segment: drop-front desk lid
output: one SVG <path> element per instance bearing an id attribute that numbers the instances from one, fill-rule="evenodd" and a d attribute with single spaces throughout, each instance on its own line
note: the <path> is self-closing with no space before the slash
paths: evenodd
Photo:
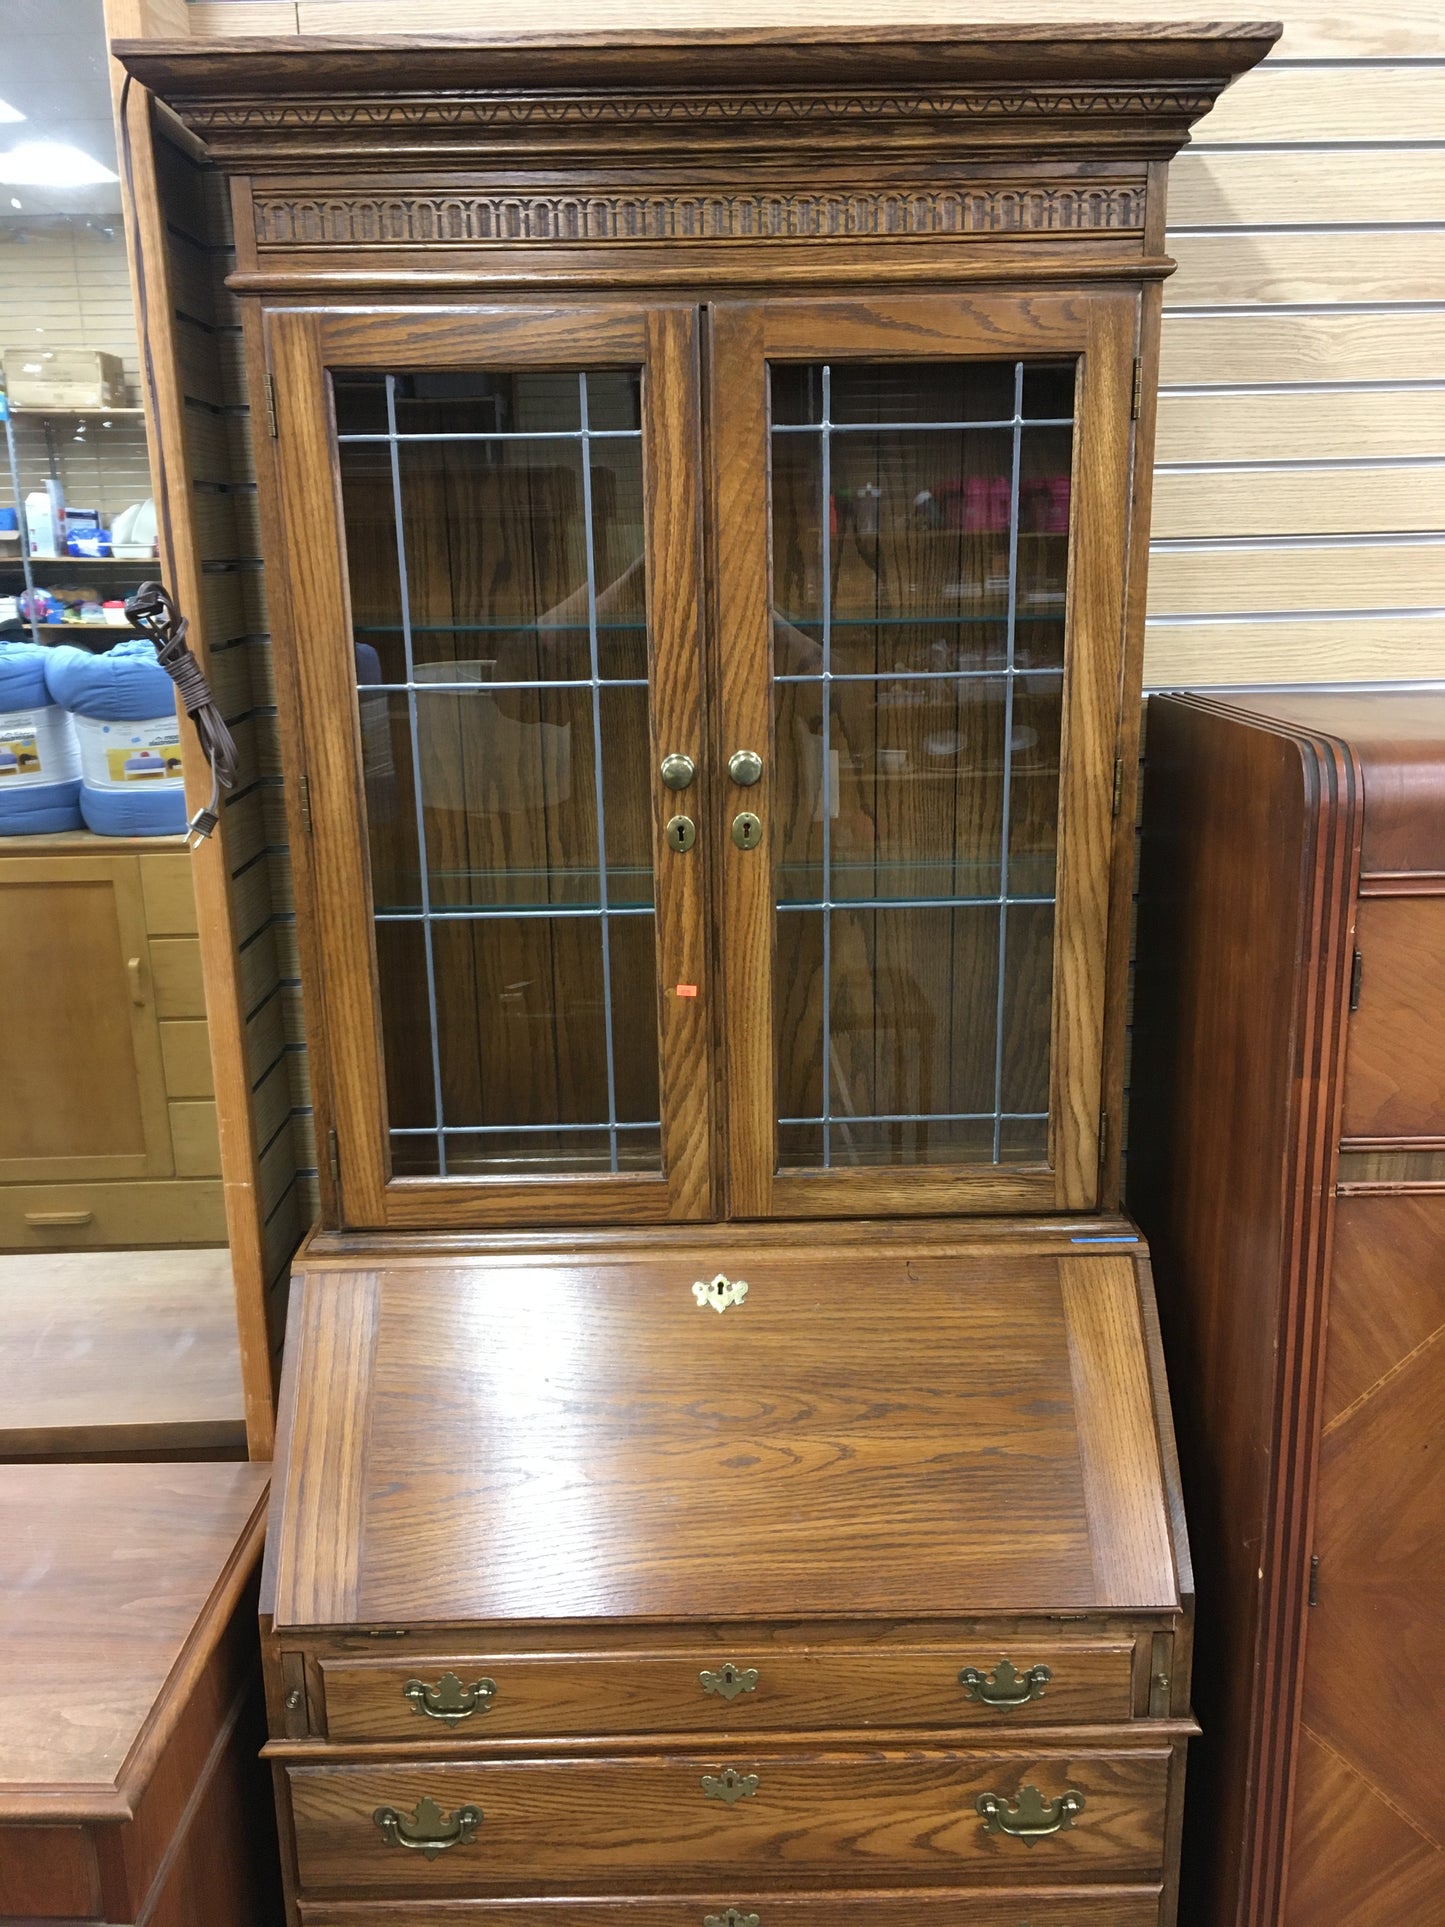
<path id="1" fill-rule="evenodd" d="M 1143 1251 L 1116 1221 L 1113 1243 L 1075 1242 L 1069 1231 L 993 1236 L 839 1227 L 805 1247 L 760 1230 L 655 1234 L 639 1242 L 363 1259 L 304 1257 L 293 1282 L 282 1423 L 286 1468 L 275 1480 L 268 1587 L 278 1628 L 558 1621 L 708 1621 L 1173 1609 L 1180 1604 L 1161 1439 L 1168 1440 Z"/>

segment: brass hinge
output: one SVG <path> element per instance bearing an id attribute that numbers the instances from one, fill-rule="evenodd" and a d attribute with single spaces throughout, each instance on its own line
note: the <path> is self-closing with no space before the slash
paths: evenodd
<path id="1" fill-rule="evenodd" d="M 269 433 L 271 438 L 276 439 L 278 432 L 274 376 L 268 371 L 265 376 L 265 384 Z"/>
<path id="2" fill-rule="evenodd" d="M 309 837 L 312 833 L 312 818 L 309 788 L 309 777 L 303 773 L 298 780 L 298 793 L 301 818 L 304 829 Z"/>
<path id="3" fill-rule="evenodd" d="M 1320 1561 L 1318 1555 L 1312 1555 L 1310 1561 L 1310 1577 L 1308 1597 L 1308 1607 L 1314 1607 L 1318 1606 L 1318 1578 Z"/>
<path id="4" fill-rule="evenodd" d="M 1111 816 L 1117 818 L 1121 810 L 1123 778 L 1123 759 L 1120 755 L 1115 758 L 1114 765 Z"/>
<path id="5" fill-rule="evenodd" d="M 1360 1009 L 1363 967 L 1363 958 L 1360 949 L 1355 949 L 1353 953 L 1350 983 L 1349 1010 L 1353 1013 Z"/>
<path id="6" fill-rule="evenodd" d="M 336 1129 L 333 1125 L 327 1132 L 327 1141 L 328 1163 L 331 1183 L 335 1196 L 339 1202 L 341 1190 L 338 1135 Z"/>
<path id="7" fill-rule="evenodd" d="M 1133 366 L 1131 413 L 1131 420 L 1137 421 L 1141 412 L 1143 395 L 1143 361 L 1141 356 L 1135 356 Z"/>

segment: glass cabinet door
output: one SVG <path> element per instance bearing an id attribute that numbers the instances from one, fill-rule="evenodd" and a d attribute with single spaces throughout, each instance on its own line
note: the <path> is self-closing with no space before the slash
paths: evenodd
<path id="1" fill-rule="evenodd" d="M 271 317 L 284 503 L 292 555 L 292 623 L 308 760 L 329 1066 L 335 1095 L 344 1221 L 353 1223 L 658 1218 L 708 1211 L 708 1089 L 695 1070 L 709 1009 L 700 872 L 705 853 L 676 823 L 695 820 L 698 788 L 671 789 L 659 773 L 664 756 L 700 764 L 695 319 L 688 310 L 618 315 Z"/>
<path id="2" fill-rule="evenodd" d="M 725 677 L 722 762 L 752 750 L 761 772 L 731 786 L 726 811 L 739 823 L 722 851 L 730 1077 L 729 1197 L 736 1215 L 1086 1207 L 1096 1196 L 1113 763 L 1120 656 L 1133 309 L 1127 300 L 925 299 L 841 307 L 777 304 L 716 314 L 715 410 L 719 500 L 743 503 L 742 475 L 766 475 L 750 513 L 722 514 L 718 531 L 720 631 L 734 658 Z"/>

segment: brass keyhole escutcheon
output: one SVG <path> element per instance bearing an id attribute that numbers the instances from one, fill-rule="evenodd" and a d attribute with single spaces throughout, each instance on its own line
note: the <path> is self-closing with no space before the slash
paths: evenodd
<path id="1" fill-rule="evenodd" d="M 741 812 L 734 817 L 731 828 L 732 839 L 739 850 L 750 850 L 757 847 L 761 839 L 762 825 L 759 817 L 751 812 Z"/>
<path id="2" fill-rule="evenodd" d="M 750 787 L 760 780 L 763 768 L 762 759 L 758 753 L 748 750 L 738 750 L 729 757 L 728 769 L 731 779 L 741 787 Z"/>
<path id="3" fill-rule="evenodd" d="M 696 841 L 696 827 L 694 821 L 686 815 L 675 815 L 668 821 L 665 831 L 666 842 L 673 851 L 681 853 L 692 849 Z"/>
<path id="4" fill-rule="evenodd" d="M 659 768 L 663 783 L 670 789 L 676 791 L 686 790 L 693 783 L 696 773 L 696 765 L 691 757 L 682 753 L 670 753 L 663 758 Z"/>

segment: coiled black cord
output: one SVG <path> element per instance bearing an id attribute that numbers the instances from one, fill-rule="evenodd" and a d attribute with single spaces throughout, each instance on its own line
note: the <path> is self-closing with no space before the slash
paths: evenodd
<path id="1" fill-rule="evenodd" d="M 213 775 L 209 806 L 197 812 L 187 828 L 195 842 L 210 836 L 219 819 L 218 807 L 220 790 L 234 787 L 238 763 L 236 747 L 207 679 L 187 644 L 188 621 L 161 582 L 147 581 L 125 600 L 126 617 L 153 645 L 158 660 L 177 687 L 185 711 L 192 721 Z"/>

